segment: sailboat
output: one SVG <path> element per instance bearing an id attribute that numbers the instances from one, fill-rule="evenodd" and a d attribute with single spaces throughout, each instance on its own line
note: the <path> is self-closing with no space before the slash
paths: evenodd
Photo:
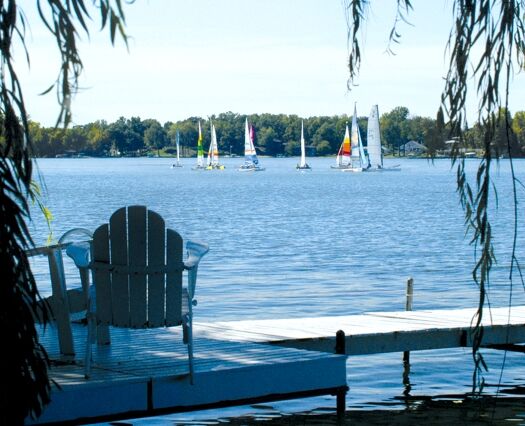
<path id="1" fill-rule="evenodd" d="M 180 144 L 180 137 L 179 130 L 177 130 L 176 135 L 176 159 L 177 157 L 176 163 L 172 164 L 171 168 L 182 167 L 183 167 L 181 163 L 180 162 L 179 152 Z"/>
<path id="2" fill-rule="evenodd" d="M 297 164 L 296 169 L 301 170 L 308 170 L 312 168 L 306 163 L 305 138 L 304 140 L 304 123 L 302 120 L 301 131 L 301 155 L 300 162 L 301 163 Z"/>
<path id="3" fill-rule="evenodd" d="M 335 166 L 331 166 L 331 168 L 336 169 L 346 169 L 351 168 L 351 150 L 350 137 L 348 125 L 346 125 L 346 129 L 343 141 L 340 147 L 336 158 L 336 162 Z"/>
<path id="4" fill-rule="evenodd" d="M 350 167 L 343 169 L 343 171 L 348 172 L 360 172 L 364 171 L 369 168 L 369 163 L 368 158 L 365 154 L 364 148 L 361 137 L 359 127 L 357 121 L 357 116 L 356 107 L 354 104 L 354 113 L 352 121 L 350 143 L 351 144 Z"/>
<path id="5" fill-rule="evenodd" d="M 191 169 L 195 170 L 201 170 L 205 168 L 204 163 L 204 154 L 202 140 L 202 134 L 200 121 L 199 120 L 198 127 L 198 131 L 197 152 L 197 162 L 196 166 Z"/>
<path id="6" fill-rule="evenodd" d="M 265 169 L 260 166 L 257 156 L 254 144 L 254 131 L 252 126 L 249 126 L 247 118 L 246 117 L 245 126 L 245 159 L 244 163 L 239 167 L 239 171 L 264 171 Z"/>
<path id="7" fill-rule="evenodd" d="M 367 141 L 370 166 L 366 171 L 397 171 L 401 170 L 398 165 L 390 168 L 385 168 L 383 164 L 383 158 L 380 134 L 379 117 L 378 106 L 374 105 L 371 110 L 368 120 Z"/>
<path id="8" fill-rule="evenodd" d="M 209 149 L 208 154 L 206 170 L 222 170 L 226 167 L 219 163 L 219 153 L 218 149 L 216 133 L 215 128 L 213 124 L 211 124 L 211 140 Z"/>

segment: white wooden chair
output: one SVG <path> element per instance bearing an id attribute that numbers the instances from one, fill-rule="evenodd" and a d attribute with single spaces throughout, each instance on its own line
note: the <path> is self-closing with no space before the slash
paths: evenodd
<path id="1" fill-rule="evenodd" d="M 186 245 L 189 258 L 183 263 L 183 245 L 182 238 L 175 230 L 167 229 L 161 216 L 143 206 L 129 206 L 117 210 L 111 217 L 108 224 L 102 225 L 95 230 L 90 253 L 84 248 L 72 244 L 66 251 L 80 269 L 91 270 L 94 291 L 90 291 L 87 316 L 88 324 L 88 333 L 85 358 L 85 377 L 89 378 L 91 370 L 92 348 L 97 330 L 105 326 L 132 328 L 146 328 L 183 326 L 183 342 L 187 345 L 189 365 L 190 380 L 193 384 L 193 357 L 192 308 L 196 303 L 194 298 L 199 260 L 208 252 L 208 244 L 188 241 Z M 184 288 L 182 278 L 184 269 L 188 271 L 188 285 Z"/>

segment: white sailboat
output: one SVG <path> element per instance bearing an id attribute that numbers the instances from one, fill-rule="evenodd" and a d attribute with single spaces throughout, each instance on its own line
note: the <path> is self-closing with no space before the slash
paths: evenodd
<path id="1" fill-rule="evenodd" d="M 356 107 L 354 104 L 354 113 L 352 121 L 350 143 L 351 141 L 351 154 L 350 158 L 351 162 L 350 167 L 341 170 L 347 172 L 361 172 L 366 170 L 369 166 L 368 158 L 365 154 L 364 148 L 361 137 L 359 127 L 357 121 L 357 116 Z"/>
<path id="2" fill-rule="evenodd" d="M 300 162 L 301 163 L 297 164 L 296 169 L 301 170 L 308 170 L 312 168 L 306 163 L 306 152 L 305 148 L 304 129 L 304 123 L 302 120 L 301 129 L 301 155 Z"/>
<path id="3" fill-rule="evenodd" d="M 260 166 L 259 163 L 254 144 L 254 134 L 253 127 L 249 126 L 248 122 L 246 117 L 245 126 L 245 154 L 244 163 L 239 167 L 238 171 L 264 171 L 265 169 Z"/>
<path id="4" fill-rule="evenodd" d="M 208 154 L 206 170 L 222 170 L 226 167 L 219 163 L 219 154 L 216 133 L 215 128 L 213 124 L 211 124 L 211 140 L 209 149 Z"/>
<path id="5" fill-rule="evenodd" d="M 191 169 L 193 170 L 201 170 L 205 168 L 204 163 L 204 155 L 202 139 L 202 134 L 200 120 L 198 123 L 198 131 L 197 152 L 197 162 L 196 166 Z"/>
<path id="6" fill-rule="evenodd" d="M 384 167 L 380 132 L 379 117 L 378 106 L 374 105 L 371 110 L 368 120 L 367 140 L 368 148 L 368 154 L 370 166 L 366 171 L 397 171 L 401 170 L 399 166 L 390 167 L 388 168 Z"/>
<path id="7" fill-rule="evenodd" d="M 177 130 L 176 135 L 176 163 L 172 164 L 171 168 L 182 167 L 183 167 L 181 163 L 180 162 L 179 150 L 180 148 L 180 137 L 179 130 Z"/>

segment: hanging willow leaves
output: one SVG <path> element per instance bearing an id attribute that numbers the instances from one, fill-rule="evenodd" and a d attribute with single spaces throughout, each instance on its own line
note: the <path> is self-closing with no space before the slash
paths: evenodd
<path id="1" fill-rule="evenodd" d="M 492 165 L 503 153 L 509 159 L 512 175 L 512 185 L 514 208 L 514 230 L 509 278 L 510 282 L 509 313 L 511 308 L 514 276 L 516 272 L 524 288 L 523 276 L 516 254 L 516 245 L 518 229 L 517 185 L 521 185 L 514 174 L 513 151 L 511 140 L 511 128 L 508 111 L 508 100 L 511 80 L 515 71 L 524 69 L 525 59 L 525 49 L 524 0 L 452 0 L 452 12 L 454 20 L 446 48 L 448 55 L 448 70 L 439 108 L 445 112 L 450 133 L 457 141 L 452 148 L 452 163 L 456 167 L 458 195 L 464 211 L 466 229 L 474 247 L 475 265 L 472 271 L 472 278 L 479 291 L 478 310 L 472 321 L 472 334 L 474 367 L 473 382 L 473 391 L 481 391 L 483 387 L 482 371 L 487 367 L 479 350 L 483 335 L 481 324 L 485 307 L 491 308 L 486 294 L 490 284 L 490 274 L 495 258 L 492 241 L 491 208 L 497 205 L 497 195 L 492 179 Z M 478 168 L 474 183 L 470 183 L 461 149 L 464 143 L 464 130 L 467 126 L 467 99 L 474 96 L 478 99 L 478 123 L 482 131 L 483 155 Z M 349 88 L 356 81 L 361 61 L 361 54 L 358 35 L 365 15 L 363 11 L 372 4 L 369 0 L 344 0 L 347 16 L 350 51 L 349 60 Z M 399 22 L 404 22 L 412 7 L 410 0 L 396 0 L 397 16 L 390 34 L 390 43 L 397 43 L 400 39 Z M 503 138 L 505 152 L 501 152 L 497 142 L 497 129 L 505 129 Z"/>
<path id="2" fill-rule="evenodd" d="M 3 358 L 0 368 L 0 424 L 11 425 L 23 424 L 27 416 L 38 417 L 49 400 L 51 386 L 48 375 L 49 362 L 45 349 L 40 345 L 35 325 L 35 318 L 48 318 L 48 313 L 40 297 L 25 251 L 33 245 L 27 224 L 30 219 L 29 199 L 39 201 L 40 195 L 32 179 L 31 144 L 27 112 L 12 55 L 12 48 L 15 42 L 22 45 L 29 64 L 29 55 L 25 43 L 27 25 L 23 11 L 19 9 L 17 0 L 0 1 L 0 270 L 2 274 L 2 284 L 0 288 L 0 328 L 2 332 Z M 40 16 L 56 41 L 61 63 L 56 81 L 46 92 L 56 89 L 59 108 L 57 125 L 67 125 L 71 119 L 71 99 L 78 89 L 78 79 L 82 71 L 82 63 L 77 47 L 79 28 L 87 34 L 88 30 L 86 23 L 91 19 L 85 0 L 37 0 L 36 5 Z M 90 8 L 100 10 L 103 29 L 109 15 L 111 24 L 110 32 L 111 42 L 115 41 L 115 27 L 125 40 L 124 17 L 121 0 L 90 0 Z M 49 211 L 42 206 L 44 214 L 51 218 Z"/>

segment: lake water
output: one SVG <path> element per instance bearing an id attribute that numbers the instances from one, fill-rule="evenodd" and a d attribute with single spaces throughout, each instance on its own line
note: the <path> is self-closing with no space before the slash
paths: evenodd
<path id="1" fill-rule="evenodd" d="M 312 158 L 310 172 L 295 171 L 296 159 L 260 159 L 267 171 L 256 173 L 241 173 L 236 170 L 242 158 L 224 158 L 224 171 L 193 171 L 194 159 L 183 159 L 184 168 L 171 168 L 171 159 L 42 159 L 36 161 L 47 190 L 44 201 L 54 214 L 53 231 L 55 239 L 72 227 L 94 228 L 107 221 L 113 211 L 125 205 L 142 204 L 156 211 L 185 238 L 207 241 L 211 249 L 200 266 L 195 321 L 279 318 L 356 314 L 367 311 L 404 309 L 407 277 L 414 277 L 414 309 L 475 307 L 479 295 L 470 275 L 475 262 L 474 250 L 465 234 L 464 217 L 456 192 L 455 173 L 448 160 L 388 160 L 387 165 L 400 164 L 401 171 L 378 173 L 344 173 L 331 169 L 333 158 Z M 348 358 L 349 408 L 399 407 L 404 404 L 403 368 L 400 353 Z M 410 395 L 437 397 L 465 394 L 471 387 L 472 366 L 470 349 L 413 352 L 411 356 Z M 506 306 L 509 299 L 508 271 L 513 227 L 510 169 L 504 160 L 493 172 L 498 191 L 498 208 L 493 211 L 495 248 L 498 264 L 494 267 L 489 297 L 493 306 Z M 515 392 L 525 385 L 525 359 L 522 354 L 508 353 L 502 376 L 502 392 Z M 320 397 L 272 404 L 270 410 L 289 413 L 336 406 L 331 397 Z M 503 352 L 486 350 L 485 354 L 490 370 L 485 376 L 489 392 L 495 392 L 501 371 Z M 213 412 L 167 416 L 170 420 L 219 417 L 265 409 L 246 407 Z M 36 244 L 44 244 L 49 233 L 41 216 L 35 209 L 32 231 Z M 42 293 L 49 294 L 46 263 L 44 258 L 36 260 L 34 268 Z M 518 227 L 518 257 L 523 262 L 525 243 L 523 216 Z M 513 304 L 525 304 L 524 287 L 516 281 L 513 291 Z M 523 181 L 525 161 L 516 161 L 516 168 Z M 468 159 L 467 167 L 474 173 L 478 163 Z"/>

